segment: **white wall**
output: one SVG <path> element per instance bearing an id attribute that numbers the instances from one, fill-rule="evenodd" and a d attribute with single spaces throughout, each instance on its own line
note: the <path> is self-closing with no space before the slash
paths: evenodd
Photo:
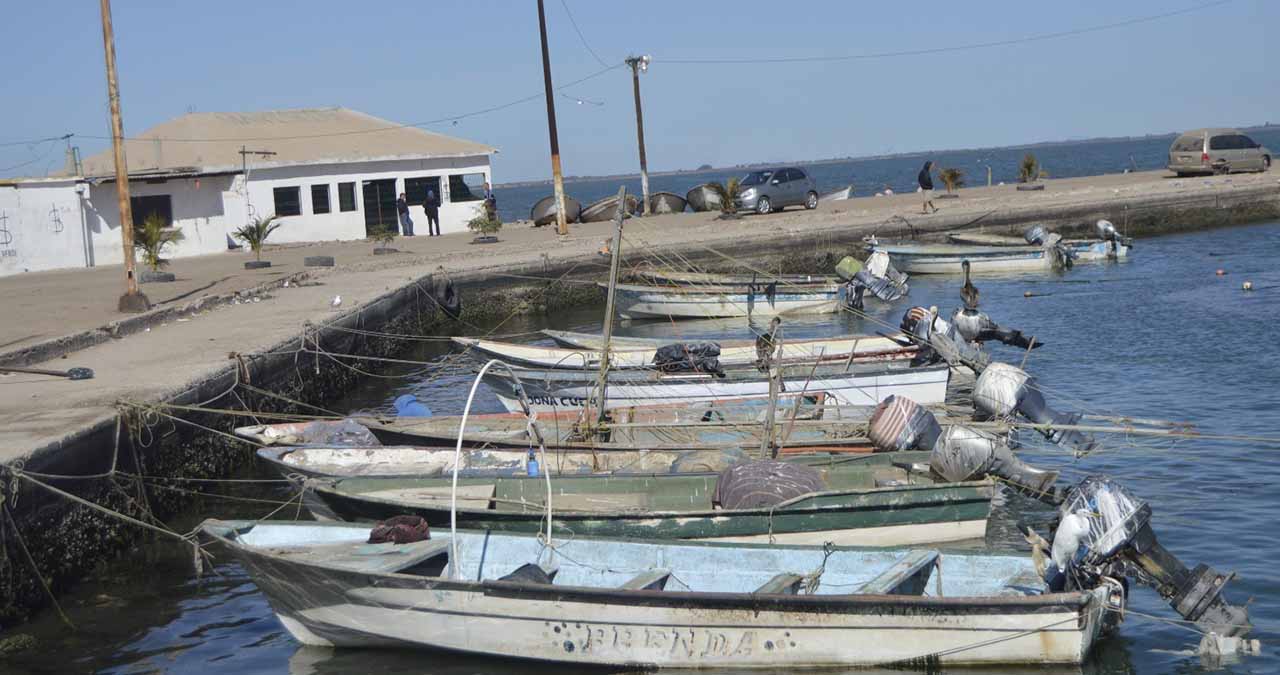
<path id="1" fill-rule="evenodd" d="M 228 234 L 243 222 L 243 209 L 229 211 L 226 200 L 238 198 L 239 176 L 203 176 L 198 178 L 181 178 L 152 182 L 136 179 L 129 181 L 131 197 L 170 195 L 175 226 L 185 235 L 183 241 L 165 249 L 164 258 L 175 258 L 221 252 L 228 250 Z M 115 182 L 104 182 L 90 187 L 85 207 L 93 255 L 93 264 L 122 264 L 123 256 L 119 227 L 118 201 Z M 141 218 L 141 214 L 134 214 L 135 221 Z"/>
<path id="2" fill-rule="evenodd" d="M 16 186 L 0 185 L 0 276 L 71 266 L 84 266 L 89 263 L 90 254 L 80 196 L 74 179 L 61 180 L 33 180 Z"/>
<path id="3" fill-rule="evenodd" d="M 466 222 L 482 211 L 482 201 L 453 202 L 448 177 L 457 174 L 481 174 L 491 183 L 489 158 L 483 155 L 463 158 L 424 160 L 396 160 L 288 167 L 250 168 L 247 182 L 239 175 L 130 181 L 130 196 L 170 195 L 175 227 L 184 232 L 185 240 L 165 250 L 166 259 L 228 251 L 230 233 L 254 217 L 275 213 L 273 188 L 298 186 L 302 214 L 283 218 L 284 225 L 273 233 L 268 243 L 350 240 L 366 238 L 362 180 L 396 179 L 395 194 L 405 192 L 405 178 L 439 176 L 442 189 L 440 219 L 442 233 L 466 231 Z M 123 258 L 115 182 L 77 184 L 75 179 L 30 179 L 14 187 L 0 186 L 0 275 L 48 269 L 120 264 Z M 313 214 L 310 186 L 320 184 L 329 185 L 330 214 Z M 356 211 L 341 212 L 338 183 L 355 183 Z M 428 234 L 425 212 L 420 203 L 410 206 L 416 234 Z"/>
<path id="4" fill-rule="evenodd" d="M 300 187 L 301 215 L 281 218 L 286 224 L 272 234 L 272 242 L 361 239 L 366 236 L 362 181 L 396 179 L 396 195 L 405 191 L 405 178 L 439 177 L 443 193 L 440 211 L 441 233 L 465 231 L 467 222 L 481 211 L 481 201 L 451 202 L 448 186 L 448 175 L 482 173 L 487 181 L 492 183 L 488 156 L 474 156 L 454 159 L 401 160 L 251 169 L 249 175 L 249 199 L 255 214 L 266 215 L 275 213 L 274 189 L 278 187 Z M 324 184 L 329 186 L 331 211 L 327 214 L 313 214 L 311 199 L 311 185 Z M 338 183 L 351 182 L 355 184 L 357 210 L 349 212 L 339 210 Z M 421 204 L 411 204 L 411 216 L 416 234 L 424 235 L 428 232 L 425 213 Z"/>

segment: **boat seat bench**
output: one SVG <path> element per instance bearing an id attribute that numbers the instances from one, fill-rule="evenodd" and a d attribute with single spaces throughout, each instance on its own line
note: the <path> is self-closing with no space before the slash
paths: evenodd
<path id="1" fill-rule="evenodd" d="M 664 590 L 667 582 L 671 576 L 671 570 L 667 569 L 654 569 L 642 573 L 630 579 L 619 586 L 619 589 L 626 590 Z"/>
<path id="2" fill-rule="evenodd" d="M 394 573 L 448 552 L 449 544 L 447 539 L 432 539 L 405 544 L 391 544 L 345 543 L 321 546 L 293 547 L 289 546 L 271 547 L 271 552 L 296 562 L 311 563 L 368 573 Z"/>
<path id="3" fill-rule="evenodd" d="M 921 595 L 940 556 L 937 550 L 912 550 L 879 575 L 865 584 L 858 590 L 858 594 L 915 595 Z"/>
<path id="4" fill-rule="evenodd" d="M 794 595 L 798 592 L 800 585 L 804 578 L 802 575 L 791 573 L 782 573 L 775 576 L 755 591 L 756 594 L 781 594 Z"/>

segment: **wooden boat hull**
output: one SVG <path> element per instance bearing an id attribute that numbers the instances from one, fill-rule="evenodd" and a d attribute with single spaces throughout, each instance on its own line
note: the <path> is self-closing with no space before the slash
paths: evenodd
<path id="1" fill-rule="evenodd" d="M 531 209 L 530 219 L 537 225 L 545 225 L 556 221 L 556 208 L 554 195 L 539 200 Z M 582 210 L 581 203 L 567 195 L 564 197 L 566 212 L 566 222 L 577 222 Z"/>
<path id="2" fill-rule="evenodd" d="M 941 484 L 922 479 L 919 484 L 838 489 L 806 495 L 777 506 L 735 510 L 712 509 L 711 500 L 718 477 L 717 472 L 656 475 L 564 476 L 552 482 L 555 525 L 573 536 L 593 536 L 810 543 L 829 541 L 842 545 L 903 545 L 982 538 L 995 486 L 989 481 Z M 433 527 L 449 527 L 451 479 L 352 478 L 308 483 L 308 498 L 317 500 L 342 521 L 374 521 L 405 513 L 423 517 Z M 457 527 L 507 532 L 535 533 L 545 525 L 545 481 L 535 478 L 513 476 L 459 479 Z M 927 459 L 927 453 L 892 453 L 841 458 L 822 468 L 837 484 L 874 486 L 877 480 L 909 480 L 906 474 L 888 463 Z"/>
<path id="3" fill-rule="evenodd" d="M 839 286 L 820 287 L 800 290 L 779 287 L 771 300 L 762 292 L 748 292 L 736 287 L 678 288 L 620 284 L 615 288 L 615 303 L 617 315 L 625 319 L 653 319 L 759 317 L 834 313 L 839 310 L 841 291 Z"/>
<path id="4" fill-rule="evenodd" d="M 1028 556 L 949 551 L 938 558 L 939 597 L 929 583 L 921 595 L 849 594 L 872 576 L 903 558 L 907 551 L 809 547 L 769 547 L 734 544 L 577 539 L 558 542 L 559 557 L 532 536 L 477 532 L 433 532 L 436 550 L 443 550 L 433 564 L 458 568 L 458 577 L 397 566 L 394 545 L 365 545 L 368 528 L 339 524 L 205 521 L 201 533 L 219 543 L 249 573 L 291 635 L 305 645 L 328 647 L 408 647 L 585 666 L 640 668 L 792 669 L 923 664 L 937 666 L 1083 663 L 1102 630 L 1106 597 L 1102 588 L 1062 594 L 1045 592 Z M 754 589 L 780 573 L 809 572 L 824 563 L 816 594 L 753 593 Z M 501 580 L 519 565 L 540 560 L 558 569 L 553 585 Z M 672 573 L 663 590 L 620 588 L 625 582 L 663 568 Z M 298 535 L 276 534 L 271 528 L 297 528 Z M 296 543 L 310 539 L 322 553 Z"/>
<path id="5" fill-rule="evenodd" d="M 614 195 L 594 202 L 582 208 L 579 218 L 580 222 L 601 222 L 611 220 L 616 217 L 618 202 L 618 197 Z M 629 217 L 639 211 L 639 200 L 633 195 L 627 194 L 626 199 L 626 206 L 625 215 Z"/>
<path id="6" fill-rule="evenodd" d="M 903 272 L 917 274 L 962 274 L 962 262 L 968 259 L 973 273 L 989 273 L 1035 271 L 1047 271 L 1053 268 L 1052 260 L 1044 248 L 1036 246 L 962 246 L 941 244 L 937 245 L 878 245 L 873 248 L 889 253 L 896 268 Z M 1112 259 L 1106 242 L 1080 244 L 1071 248 L 1076 255 L 1075 262 L 1097 262 Z M 1131 247 L 1120 245 L 1115 259 L 1126 260 Z"/>
<path id="7" fill-rule="evenodd" d="M 700 402 L 611 408 L 605 436 L 582 438 L 576 435 L 581 409 L 567 407 L 539 413 L 539 425 L 550 450 L 580 450 L 591 452 L 637 451 L 649 454 L 657 451 L 722 450 L 726 448 L 760 448 L 763 430 L 761 420 L 769 403 L 765 396 L 752 399 L 719 399 Z M 872 447 L 865 435 L 873 406 L 842 406 L 823 392 L 809 391 L 802 398 L 798 392 L 781 394 L 776 406 L 791 433 L 779 432 L 784 452 L 872 452 Z M 459 435 L 460 416 L 439 416 L 428 418 L 356 418 L 380 443 L 390 446 L 453 446 Z M 528 448 L 527 419 L 519 412 L 470 415 L 463 438 L 464 447 Z M 298 422 L 236 427 L 235 434 L 260 445 L 289 447 L 334 444 L 324 429 L 312 430 L 312 424 L 340 424 L 335 422 Z M 943 409 L 934 412 L 944 424 L 950 420 Z"/>
<path id="8" fill-rule="evenodd" d="M 781 352 L 781 362 L 808 361 L 867 363 L 879 361 L 911 359 L 917 351 L 913 348 L 905 348 L 887 338 L 876 336 L 858 336 L 858 337 L 789 342 L 784 341 Z M 595 369 L 599 367 L 601 353 L 597 350 L 561 348 L 454 337 L 455 343 L 489 357 L 498 358 L 510 364 L 538 368 Z M 651 368 L 656 348 L 611 348 L 609 365 L 614 369 L 630 369 Z M 757 361 L 756 349 L 753 345 L 721 346 L 719 361 L 724 366 L 751 366 Z"/>
<path id="9" fill-rule="evenodd" d="M 843 189 L 834 191 L 823 195 L 819 198 L 820 202 L 838 201 L 847 200 L 851 198 L 853 191 L 853 186 L 851 185 Z"/>
<path id="10" fill-rule="evenodd" d="M 257 449 L 257 456 L 285 476 L 297 475 L 316 478 L 377 477 L 431 477 L 452 475 L 456 451 L 454 447 L 397 446 L 323 448 L 282 446 Z M 552 475 L 585 474 L 601 472 L 666 473 L 676 471 L 697 471 L 722 470 L 746 455 L 718 450 L 691 450 L 687 451 L 583 450 L 548 448 L 547 453 L 548 470 Z M 526 475 L 528 468 L 528 450 L 488 448 L 466 448 L 461 452 L 462 463 L 458 473 L 464 476 Z"/>
<path id="11" fill-rule="evenodd" d="M 713 191 L 705 184 L 701 184 L 689 190 L 686 194 L 685 198 L 688 205 L 694 212 L 717 211 L 721 210 L 721 200 L 719 194 Z"/>
<path id="12" fill-rule="evenodd" d="M 820 287 L 835 286 L 841 283 L 836 277 L 819 275 L 779 275 L 762 278 L 748 274 L 723 274 L 692 272 L 664 269 L 641 269 L 635 271 L 634 275 L 651 284 L 681 286 L 738 286 L 745 287 L 753 285 L 761 287 L 775 281 L 780 289 L 796 287 Z"/>
<path id="13" fill-rule="evenodd" d="M 667 192 L 657 192 L 651 194 L 649 200 L 649 213 L 657 215 L 675 213 L 681 213 L 685 211 L 687 206 L 687 201 L 685 198 L 673 193 Z"/>
<path id="14" fill-rule="evenodd" d="M 784 375 L 786 391 L 796 393 L 802 390 L 822 392 L 839 405 L 875 405 L 892 395 L 904 396 L 924 405 L 944 403 L 950 370 L 944 366 L 920 368 L 899 367 L 887 362 L 876 366 L 854 367 L 850 370 L 831 366 L 808 367 L 799 365 L 787 368 Z M 769 394 L 769 383 L 763 373 L 718 378 L 713 375 L 698 373 L 663 374 L 633 371 L 619 371 L 610 377 L 605 404 L 606 408 L 653 405 L 692 404 L 728 398 L 766 399 Z M 528 369 L 520 377 L 531 407 L 539 413 L 582 409 L 596 385 L 589 372 Z M 520 411 L 521 405 L 510 380 L 496 374 L 486 374 L 486 382 L 509 411 Z"/>

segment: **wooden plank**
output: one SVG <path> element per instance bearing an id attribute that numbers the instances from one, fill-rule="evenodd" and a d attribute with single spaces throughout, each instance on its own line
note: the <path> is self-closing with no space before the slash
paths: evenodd
<path id="1" fill-rule="evenodd" d="M 671 575 L 671 570 L 667 569 L 653 569 L 640 574 L 623 583 L 619 588 L 626 590 L 664 590 L 665 586 Z"/>
<path id="2" fill-rule="evenodd" d="M 782 573 L 775 576 L 755 591 L 756 594 L 785 594 L 792 595 L 796 594 L 803 579 L 802 575 L 791 573 Z"/>
<path id="3" fill-rule="evenodd" d="M 907 554 L 887 570 L 860 588 L 858 592 L 863 594 L 921 595 L 933 568 L 939 557 L 939 552 L 935 550 L 914 550 Z"/>
<path id="4" fill-rule="evenodd" d="M 449 546 L 448 540 L 441 539 L 401 544 L 385 544 L 348 543 L 329 545 L 272 548 L 270 552 L 297 562 L 322 565 L 364 572 L 393 573 L 420 563 L 435 556 L 447 553 Z"/>

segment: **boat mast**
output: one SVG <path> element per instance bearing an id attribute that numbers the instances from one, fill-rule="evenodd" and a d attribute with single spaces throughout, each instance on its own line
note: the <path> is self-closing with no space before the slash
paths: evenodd
<path id="1" fill-rule="evenodd" d="M 597 395 L 592 397 L 598 405 L 598 413 L 591 426 L 596 433 L 600 432 L 600 427 L 605 421 L 608 371 L 610 367 L 610 355 L 612 331 L 614 316 L 614 304 L 620 264 L 620 252 L 624 220 L 626 213 L 626 186 L 619 187 L 617 198 L 618 204 L 615 219 L 616 228 L 611 248 L 612 254 L 608 289 L 603 327 L 603 341 L 599 362 L 600 366 L 596 389 Z M 591 404 L 590 399 L 584 413 L 589 416 Z"/>

